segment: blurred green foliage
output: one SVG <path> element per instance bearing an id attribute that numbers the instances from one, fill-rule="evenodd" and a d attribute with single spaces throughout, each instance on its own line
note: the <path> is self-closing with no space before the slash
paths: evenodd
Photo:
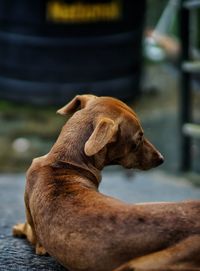
<path id="1" fill-rule="evenodd" d="M 62 126 L 67 119 L 56 114 L 56 110 L 59 108 L 51 107 L 40 107 L 28 105 L 17 104 L 4 101 L 0 101 L 0 172 L 5 172 L 10 171 L 18 172 L 22 171 L 29 166 L 33 158 L 43 155 L 48 152 L 51 147 L 53 143 L 56 139 Z M 28 142 L 28 146 L 27 150 L 23 151 L 17 151 L 14 146 L 14 142 L 20 138 L 24 139 Z"/>

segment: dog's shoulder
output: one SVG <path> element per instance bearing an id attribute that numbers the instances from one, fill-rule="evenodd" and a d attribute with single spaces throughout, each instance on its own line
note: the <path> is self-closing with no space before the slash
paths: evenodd
<path id="1" fill-rule="evenodd" d="M 48 152 L 47 154 L 39 157 L 34 158 L 32 161 L 31 167 L 32 166 L 43 165 L 46 161 L 48 156 Z"/>
<path id="2" fill-rule="evenodd" d="M 46 165 L 47 163 L 48 165 L 48 160 L 47 158 L 48 154 L 44 155 L 39 157 L 37 157 L 33 159 L 31 164 L 27 172 L 27 175 L 29 175 L 29 173 L 35 170 L 37 170 L 42 167 Z"/>
<path id="3" fill-rule="evenodd" d="M 47 156 L 48 154 L 45 155 L 40 157 L 38 157 L 33 159 L 31 164 L 28 170 L 27 169 L 26 178 L 26 182 L 28 187 L 33 187 L 34 185 L 38 180 L 39 176 L 45 175 L 43 173 L 43 171 L 48 171 L 48 161 Z"/>

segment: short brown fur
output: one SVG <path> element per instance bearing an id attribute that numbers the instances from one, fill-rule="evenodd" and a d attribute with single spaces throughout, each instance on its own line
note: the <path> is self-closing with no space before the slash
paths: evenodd
<path id="1" fill-rule="evenodd" d="M 73 114 L 63 128 L 55 144 L 47 155 L 34 159 L 27 173 L 27 179 L 25 193 L 26 216 L 27 220 L 25 224 L 19 224 L 13 227 L 13 235 L 18 236 L 26 236 L 30 243 L 35 246 L 37 254 L 49 254 L 57 260 L 70 271 L 107 271 L 146 270 L 200 270 L 200 201 L 195 201 L 175 203 L 127 204 L 116 199 L 104 195 L 98 192 L 98 188 L 101 178 L 100 172 L 106 165 L 119 164 L 127 168 L 135 168 L 146 170 L 157 166 L 163 162 L 163 157 L 148 140 L 144 137 L 142 128 L 136 114 L 126 105 L 120 101 L 109 97 L 98 97 L 91 95 L 76 96 L 69 104 L 57 111 L 62 115 Z"/>

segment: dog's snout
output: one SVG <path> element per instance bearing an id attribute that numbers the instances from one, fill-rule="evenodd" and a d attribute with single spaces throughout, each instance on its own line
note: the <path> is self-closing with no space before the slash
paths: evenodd
<path id="1" fill-rule="evenodd" d="M 164 157 L 159 153 L 157 161 L 158 166 L 159 165 L 163 164 L 164 160 Z"/>

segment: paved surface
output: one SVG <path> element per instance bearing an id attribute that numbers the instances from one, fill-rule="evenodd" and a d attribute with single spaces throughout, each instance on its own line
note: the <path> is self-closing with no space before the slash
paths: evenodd
<path id="1" fill-rule="evenodd" d="M 40 270 L 59 271 L 66 270 L 50 257 L 44 256 L 36 256 L 32 247 L 23 239 L 13 238 L 11 232 L 12 226 L 16 223 L 24 221 L 24 214 L 23 195 L 25 180 L 25 175 L 0 175 L 0 271 L 18 271 L 33 271 Z M 176 201 L 195 198 L 196 199 L 200 199 L 200 189 L 193 187 L 184 179 L 171 176 L 159 171 L 152 171 L 144 173 L 137 173 L 127 178 L 124 172 L 117 169 L 113 170 L 115 171 L 109 170 L 104 173 L 102 183 L 99 190 L 104 193 L 121 199 L 127 202 L 165 201 Z"/>

